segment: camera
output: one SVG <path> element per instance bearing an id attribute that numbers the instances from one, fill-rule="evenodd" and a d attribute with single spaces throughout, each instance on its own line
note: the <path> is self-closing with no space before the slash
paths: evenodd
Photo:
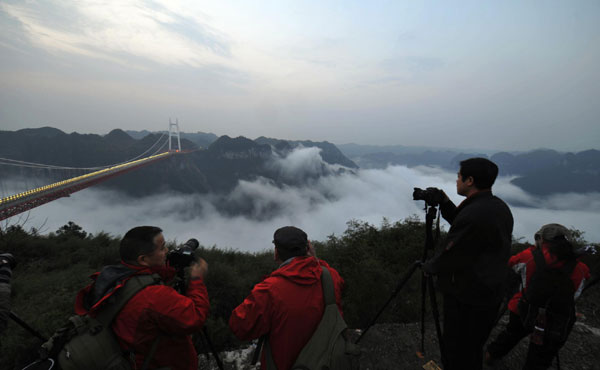
<path id="1" fill-rule="evenodd" d="M 197 239 L 190 239 L 182 245 L 175 248 L 168 252 L 167 256 L 167 260 L 170 266 L 174 267 L 177 270 L 182 270 L 186 267 L 193 263 L 196 259 L 194 255 L 194 251 L 198 248 L 199 244 Z"/>
<path id="2" fill-rule="evenodd" d="M 445 197 L 443 191 L 437 188 L 433 187 L 429 187 L 425 190 L 415 187 L 413 193 L 413 200 L 421 200 L 425 201 L 428 205 L 432 207 L 436 207 L 444 201 Z"/>
<path id="3" fill-rule="evenodd" d="M 17 263 L 16 260 L 12 254 L 8 253 L 1 253 L 0 256 L 0 265 L 7 265 L 12 269 L 14 269 Z"/>

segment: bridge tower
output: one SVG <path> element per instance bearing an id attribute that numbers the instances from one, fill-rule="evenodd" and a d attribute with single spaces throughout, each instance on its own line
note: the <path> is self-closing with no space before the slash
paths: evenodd
<path id="1" fill-rule="evenodd" d="M 172 137 L 177 137 L 177 143 L 178 147 L 176 151 L 181 153 L 180 134 L 178 122 L 178 119 L 176 118 L 175 122 L 172 122 L 170 117 L 169 119 L 169 152 L 173 151 L 172 148 Z"/>

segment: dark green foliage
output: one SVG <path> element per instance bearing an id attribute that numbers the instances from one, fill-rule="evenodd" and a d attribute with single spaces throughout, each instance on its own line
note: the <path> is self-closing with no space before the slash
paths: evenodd
<path id="1" fill-rule="evenodd" d="M 54 233 L 43 236 L 33 232 L 27 232 L 17 225 L 0 232 L 0 251 L 13 253 L 20 263 L 13 274 L 13 311 L 45 336 L 51 335 L 72 313 L 76 292 L 89 283 L 89 276 L 105 265 L 119 263 L 118 247 L 120 239 L 105 233 L 95 235 L 87 234 L 76 223 L 69 223 Z M 396 288 L 401 278 L 414 262 L 421 259 L 424 245 L 425 227 L 415 216 L 392 224 L 384 219 L 380 227 L 357 221 L 350 221 L 346 231 L 340 236 L 331 235 L 323 242 L 313 241 L 318 256 L 340 272 L 346 283 L 343 301 L 345 319 L 350 327 L 363 328 L 367 325 Z M 206 282 L 211 304 L 211 313 L 206 325 L 212 341 L 218 350 L 236 347 L 241 343 L 230 333 L 228 322 L 231 311 L 248 295 L 252 287 L 277 267 L 271 250 L 258 253 L 241 252 L 202 246 L 195 252 L 210 263 Z M 0 336 L 1 346 L 0 369 L 21 369 L 24 362 L 34 356 L 40 343 L 27 332 L 10 321 L 7 331 Z M 420 304 L 420 274 L 418 270 L 413 277 L 380 318 L 379 322 L 415 322 L 419 320 Z M 599 288 L 592 288 L 578 304 L 580 311 L 593 320 L 597 320 Z M 598 274 L 598 255 L 585 257 L 584 261 Z M 529 246 L 519 240 L 513 240 L 513 254 Z M 584 242 L 581 233 L 575 230 L 577 245 Z M 207 351 L 200 345 L 199 352 Z"/>
<path id="2" fill-rule="evenodd" d="M 397 222 L 391 225 L 385 219 L 380 228 L 360 221 L 349 221 L 347 231 L 340 237 L 330 236 L 325 243 L 315 243 L 318 256 L 326 261 L 340 272 L 346 283 L 344 298 L 344 317 L 350 327 L 365 327 L 395 290 L 401 278 L 410 268 L 413 263 L 422 258 L 425 236 L 425 226 L 415 218 L 409 218 L 402 222 Z M 380 320 L 382 321 L 405 322 L 416 321 L 420 302 L 420 273 L 417 271 Z"/>
<path id="3" fill-rule="evenodd" d="M 67 239 L 72 236 L 77 238 L 84 239 L 87 235 L 87 233 L 78 225 L 72 221 L 69 221 L 68 224 L 64 225 L 56 231 L 57 235 L 65 237 L 65 239 Z"/>

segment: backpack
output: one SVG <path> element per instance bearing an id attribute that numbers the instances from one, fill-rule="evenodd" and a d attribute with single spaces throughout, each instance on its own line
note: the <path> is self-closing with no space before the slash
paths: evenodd
<path id="1" fill-rule="evenodd" d="M 545 336 L 551 340 L 561 342 L 567 339 L 569 330 L 575 320 L 574 288 L 571 276 L 577 263 L 576 259 L 569 259 L 561 268 L 549 268 L 546 263 L 541 249 L 537 248 L 532 252 L 536 266 L 536 270 L 530 280 L 526 290 L 518 304 L 518 309 L 523 325 L 528 331 L 532 331 L 540 313 L 545 314 L 546 325 Z"/>
<path id="2" fill-rule="evenodd" d="M 42 359 L 54 359 L 62 370 L 132 370 L 130 358 L 123 352 L 111 327 L 113 320 L 123 307 L 134 295 L 147 286 L 160 283 L 160 275 L 154 274 L 152 275 L 136 275 L 130 278 L 121 289 L 117 290 L 97 312 L 94 318 L 87 314 L 82 316 L 74 315 L 69 318 L 67 325 L 58 330 L 54 334 L 47 342 L 43 344 L 40 353 Z M 159 337 L 153 343 L 144 363 L 144 370 L 149 364 L 158 344 Z"/>
<path id="3" fill-rule="evenodd" d="M 325 305 L 324 313 L 320 322 L 317 328 L 308 342 L 303 348 L 291 369 L 294 370 L 349 370 L 358 369 L 358 359 L 360 351 L 358 346 L 345 337 L 345 333 L 347 326 L 340 313 L 336 303 L 333 280 L 329 271 L 326 267 L 321 266 L 323 271 L 321 280 Z M 267 365 L 267 370 L 277 370 L 276 366 L 273 360 L 268 338 L 265 342 L 265 354 Z"/>

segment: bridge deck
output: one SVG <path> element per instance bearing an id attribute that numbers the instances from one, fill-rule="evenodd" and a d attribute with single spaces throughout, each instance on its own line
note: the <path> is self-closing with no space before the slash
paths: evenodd
<path id="1" fill-rule="evenodd" d="M 43 186 L 0 199 L 0 221 L 62 197 L 66 197 L 75 192 L 122 174 L 178 153 L 172 151 L 159 154 L 107 168 L 80 176 Z"/>

